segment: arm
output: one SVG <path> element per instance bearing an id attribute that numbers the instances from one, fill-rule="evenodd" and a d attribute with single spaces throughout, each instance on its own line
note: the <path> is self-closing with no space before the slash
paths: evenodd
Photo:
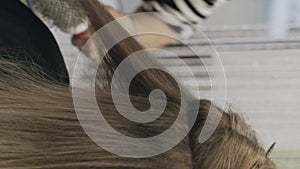
<path id="1" fill-rule="evenodd" d="M 210 16 L 215 9 L 228 0 L 145 0 L 144 4 L 139 8 L 139 11 L 150 12 L 155 11 L 163 13 L 168 13 L 176 16 L 181 19 L 176 22 L 166 20 L 162 20 L 166 23 L 178 33 L 181 38 L 187 38 L 191 36 L 193 32 L 193 30 L 188 23 L 191 23 L 197 26 L 198 25 L 202 24 L 203 20 Z"/>

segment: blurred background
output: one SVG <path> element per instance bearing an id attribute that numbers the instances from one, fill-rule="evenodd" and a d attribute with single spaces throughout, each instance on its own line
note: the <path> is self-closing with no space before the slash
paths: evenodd
<path id="1" fill-rule="evenodd" d="M 206 25 L 230 25 L 253 24 L 261 24 L 273 22 L 277 20 L 280 22 L 291 23 L 299 23 L 300 21 L 299 14 L 297 14 L 300 8 L 300 2 L 297 0 L 244 0 L 232 0 L 228 3 L 223 5 L 222 7 L 215 11 L 213 15 L 206 21 Z M 107 4 L 115 7 L 125 12 L 133 12 L 141 3 L 142 5 L 142 0 L 100 0 Z"/>
<path id="2" fill-rule="evenodd" d="M 231 1 L 219 7 L 200 27 L 216 47 L 223 64 L 226 76 L 227 84 L 227 102 L 232 106 L 234 110 L 242 113 L 255 129 L 265 148 L 268 148 L 273 142 L 277 142 L 276 149 L 272 156 L 280 168 L 291 169 L 300 168 L 300 75 L 300 0 L 231 0 Z M 79 51 L 70 44 L 70 35 L 65 34 L 55 28 L 51 28 L 61 48 L 70 72 L 72 72 Z M 107 4 L 112 6 L 125 12 L 132 12 L 141 4 L 141 0 L 102 0 Z M 197 45 L 197 41 L 201 42 L 201 37 L 196 34 L 191 39 L 191 44 L 204 55 L 211 54 L 205 50 L 206 46 Z M 170 51 L 184 50 L 184 48 L 167 47 Z M 198 81 L 209 81 L 209 78 L 203 78 Z M 194 69 L 201 69 L 199 66 Z"/>

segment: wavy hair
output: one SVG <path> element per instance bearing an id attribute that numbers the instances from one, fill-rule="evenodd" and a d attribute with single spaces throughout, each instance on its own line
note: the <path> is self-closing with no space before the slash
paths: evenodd
<path id="1" fill-rule="evenodd" d="M 80 124 L 76 115 L 71 91 L 69 86 L 54 82 L 45 77 L 44 73 L 37 66 L 27 66 L 21 63 L 16 63 L 1 59 L 0 66 L 0 168 L 49 168 L 53 169 L 72 168 L 104 168 L 108 169 L 117 168 L 125 169 L 134 168 L 144 169 L 149 168 L 189 169 L 193 168 L 198 169 L 273 169 L 277 168 L 270 160 L 268 156 L 269 153 L 262 148 L 257 140 L 255 133 L 245 121 L 241 115 L 231 112 L 225 112 L 217 107 L 207 100 L 198 100 L 185 92 L 192 102 L 200 102 L 200 105 L 196 122 L 189 134 L 174 148 L 162 154 L 153 157 L 136 159 L 121 157 L 110 153 L 95 144 L 84 131 Z M 115 129 L 129 136 L 136 137 L 147 137 L 155 135 L 168 128 L 176 118 L 181 105 L 178 85 L 170 75 L 161 71 L 153 70 L 145 70 L 136 76 L 130 87 L 130 98 L 133 104 L 137 109 L 142 110 L 149 108 L 148 93 L 158 88 L 165 92 L 168 101 L 165 111 L 161 117 L 152 123 L 140 124 L 129 121 L 119 115 L 112 100 L 109 88 L 112 75 L 119 64 L 130 54 L 143 48 L 134 38 L 130 37 L 114 46 L 105 57 L 98 74 L 98 83 L 102 83 L 104 87 L 97 88 L 96 95 L 101 109 L 105 117 Z M 96 30 L 114 19 L 103 5 L 94 0 L 84 0 L 83 5 L 88 12 L 92 23 Z M 221 117 L 221 121 L 212 136 L 206 142 L 199 144 L 198 138 L 205 121 L 210 110 L 216 116 Z M 145 61 L 138 60 L 131 64 L 159 64 L 151 57 Z M 190 125 L 187 119 L 176 126 L 177 130 L 185 129 Z M 112 146 L 123 143 L 119 140 L 111 140 L 108 144 Z M 114 31 L 107 35 L 114 39 Z M 106 134 L 102 132 L 101 137 L 106 138 Z M 152 147 L 154 143 L 149 143 L 149 147 Z M 93 109 L 84 108 L 89 112 Z"/>

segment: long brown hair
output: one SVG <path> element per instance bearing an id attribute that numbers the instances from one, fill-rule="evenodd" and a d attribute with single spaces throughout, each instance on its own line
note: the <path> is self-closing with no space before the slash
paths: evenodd
<path id="1" fill-rule="evenodd" d="M 199 112 L 195 124 L 190 132 L 177 146 L 163 154 L 148 158 L 139 159 L 120 157 L 104 150 L 93 142 L 83 130 L 77 118 L 73 103 L 72 94 L 69 87 L 62 84 L 55 83 L 47 78 L 41 78 L 45 76 L 40 69 L 34 66 L 25 66 L 21 63 L 16 63 L 0 60 L 0 168 L 107 168 L 159 168 L 182 169 L 186 168 L 209 169 L 276 169 L 275 165 L 270 161 L 265 150 L 258 143 L 255 133 L 239 114 L 231 112 L 225 112 L 206 100 L 199 101 L 185 92 L 190 98 L 191 102 L 200 102 Z M 142 46 L 136 42 L 134 38 L 130 37 L 119 43 L 106 55 L 98 76 L 99 82 L 105 85 L 96 89 L 96 94 L 100 108 L 112 127 L 125 134 L 134 137 L 147 137 L 158 134 L 170 126 L 176 118 L 181 105 L 178 85 L 174 79 L 166 73 L 155 70 L 146 70 L 136 76 L 130 89 L 132 104 L 138 109 L 143 110 L 149 108 L 149 101 L 147 97 L 150 91 L 158 88 L 163 90 L 167 96 L 168 102 L 166 109 L 162 116 L 153 123 L 141 124 L 134 123 L 121 117 L 118 113 L 113 103 L 109 88 L 112 74 L 121 61 L 133 52 L 140 50 Z M 101 4 L 93 0 L 87 0 L 83 4 L 93 18 L 98 18 L 96 28 L 101 27 L 114 19 Z M 210 109 L 215 116 L 221 116 L 221 121 L 213 135 L 203 144 L 198 143 L 198 137 Z M 158 64 L 153 58 L 146 61 L 137 60 L 134 64 Z M 179 129 L 186 128 L 190 125 L 187 120 L 180 123 L 177 127 Z M 108 144 L 120 144 L 122 140 L 114 140 Z M 96 8 L 97 12 L 93 13 L 91 8 Z M 114 39 L 113 31 L 109 36 Z M 100 136 L 106 137 L 105 132 Z M 86 111 L 90 111 L 87 107 Z"/>

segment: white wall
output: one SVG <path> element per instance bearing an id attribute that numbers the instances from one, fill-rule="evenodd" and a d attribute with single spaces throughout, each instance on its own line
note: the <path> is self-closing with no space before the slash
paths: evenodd
<path id="1" fill-rule="evenodd" d="M 231 0 L 231 1 L 223 5 L 216 9 L 212 15 L 206 20 L 205 25 L 230 25 L 249 24 L 256 24 L 263 23 L 265 20 L 265 12 L 267 8 L 266 6 L 270 0 Z"/>
<path id="2" fill-rule="evenodd" d="M 124 12 L 131 12 L 135 10 L 142 2 L 142 0 L 99 0 L 102 2 L 106 4 L 114 7 L 119 9 Z"/>

